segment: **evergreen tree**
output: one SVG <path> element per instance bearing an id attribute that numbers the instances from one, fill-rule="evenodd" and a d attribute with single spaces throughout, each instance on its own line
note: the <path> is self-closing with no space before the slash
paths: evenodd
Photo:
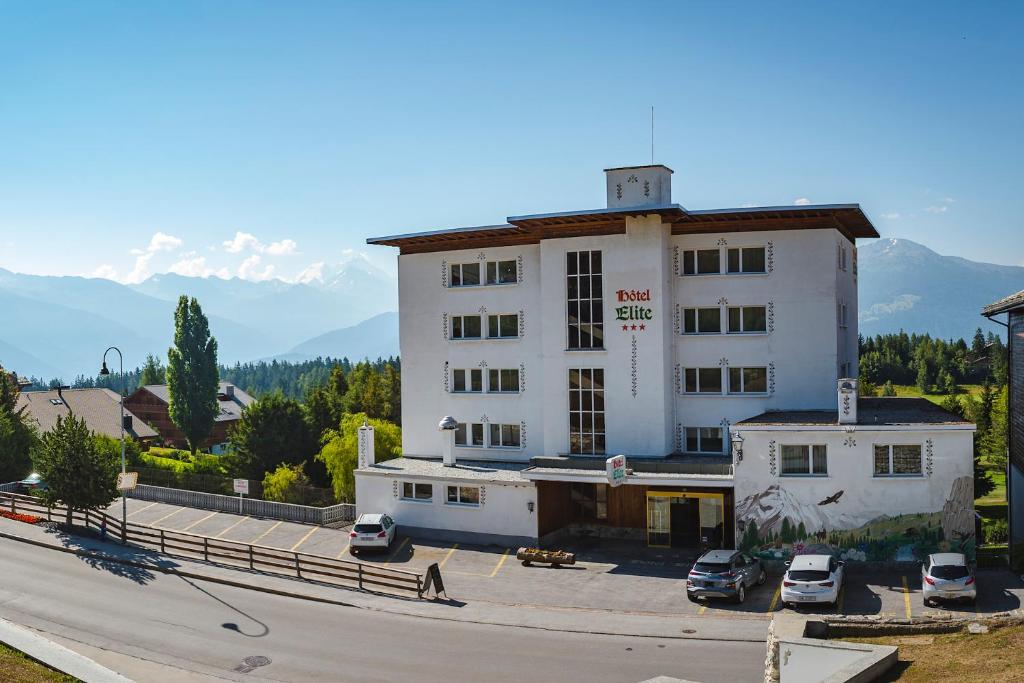
<path id="1" fill-rule="evenodd" d="M 0 483 L 19 480 L 28 475 L 32 467 L 31 452 L 37 441 L 36 429 L 28 419 L 25 407 L 17 408 L 18 389 L 13 378 L 0 365 Z"/>
<path id="2" fill-rule="evenodd" d="M 887 380 L 883 386 L 881 394 L 884 397 L 892 397 L 896 396 L 895 388 L 891 380 Z"/>
<path id="3" fill-rule="evenodd" d="M 138 386 L 157 385 L 161 385 L 166 383 L 166 370 L 159 358 L 151 354 L 147 354 L 146 360 L 141 370 Z"/>
<path id="4" fill-rule="evenodd" d="M 265 474 L 272 472 L 281 464 L 297 464 L 311 460 L 317 449 L 317 443 L 312 434 L 302 407 L 295 399 L 286 398 L 279 392 L 264 396 L 244 410 L 242 417 L 229 436 L 232 451 L 236 454 L 247 477 L 251 479 L 262 479 Z"/>
<path id="5" fill-rule="evenodd" d="M 217 398 L 219 384 L 217 362 L 217 342 L 210 334 L 208 322 L 197 300 L 183 295 L 179 299 L 175 315 L 174 346 L 168 350 L 168 363 L 166 374 L 169 396 L 169 410 L 171 419 L 186 437 L 193 456 L 211 434 L 219 409 Z"/>
<path id="6" fill-rule="evenodd" d="M 120 460 L 113 449 L 98 448 L 84 420 L 79 420 L 73 414 L 66 417 L 58 417 L 56 424 L 52 430 L 43 434 L 35 454 L 36 469 L 48 486 L 42 496 L 51 505 L 63 504 L 68 508 L 66 521 L 69 526 L 72 522 L 72 511 L 98 511 L 107 508 L 117 497 L 116 481 Z"/>

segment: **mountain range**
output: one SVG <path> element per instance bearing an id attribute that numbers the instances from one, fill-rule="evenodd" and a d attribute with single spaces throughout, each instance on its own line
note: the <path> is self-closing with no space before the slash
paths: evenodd
<path id="1" fill-rule="evenodd" d="M 173 311 L 179 294 L 197 297 L 209 319 L 222 363 L 268 359 L 299 361 L 320 356 L 359 358 L 398 355 L 397 279 L 358 256 L 321 273 L 320 277 L 304 283 L 189 277 L 172 274 L 157 274 L 137 285 L 126 285 L 100 278 L 26 275 L 0 269 L 0 364 L 23 375 L 70 380 L 80 374 L 95 376 L 104 349 L 115 344 L 125 351 L 125 367 L 138 367 L 149 352 L 164 358 L 173 336 Z M 981 306 L 1024 288 L 1024 268 L 975 262 L 953 256 L 943 256 L 910 240 L 885 238 L 858 248 L 859 328 L 865 336 L 902 330 L 942 337 L 970 337 L 977 327 L 998 332 L 1004 329 L 980 317 Z"/>

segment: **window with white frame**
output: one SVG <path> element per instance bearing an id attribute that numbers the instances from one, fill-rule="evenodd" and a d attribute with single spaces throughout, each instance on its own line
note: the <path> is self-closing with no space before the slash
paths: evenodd
<path id="1" fill-rule="evenodd" d="M 693 453 L 707 453 L 722 454 L 724 448 L 723 429 L 720 427 L 687 427 L 685 430 L 685 442 L 684 447 L 686 452 Z"/>
<path id="2" fill-rule="evenodd" d="M 488 369 L 488 391 L 492 393 L 518 393 L 520 389 L 518 369 Z"/>
<path id="3" fill-rule="evenodd" d="M 519 281 L 516 260 L 497 260 L 493 261 L 457 264 L 450 264 L 450 287 L 462 287 L 479 286 L 483 284 L 492 285 L 513 284 Z"/>
<path id="4" fill-rule="evenodd" d="M 455 445 L 463 447 L 484 447 L 484 425 L 481 423 L 457 423 L 455 434 Z"/>
<path id="5" fill-rule="evenodd" d="M 428 502 L 432 501 L 433 493 L 433 487 L 431 483 L 409 482 L 403 482 L 402 487 L 402 499 L 407 500 L 411 500 L 421 502 Z"/>
<path id="6" fill-rule="evenodd" d="M 720 394 L 722 391 L 722 371 L 720 367 L 715 367 L 711 368 L 686 368 L 684 372 L 684 393 L 715 393 Z"/>
<path id="7" fill-rule="evenodd" d="M 520 448 L 520 425 L 516 424 L 499 424 L 489 423 L 489 447 L 494 448 Z"/>
<path id="8" fill-rule="evenodd" d="M 493 314 L 488 316 L 488 338 L 497 339 L 517 338 L 519 335 L 519 318 L 518 314 Z"/>
<path id="9" fill-rule="evenodd" d="M 472 369 L 457 369 L 453 370 L 453 393 L 479 393 L 483 391 L 482 370 L 477 367 Z"/>
<path id="10" fill-rule="evenodd" d="M 837 266 L 839 270 L 846 271 L 847 269 L 847 251 L 845 245 L 841 244 L 837 244 Z"/>
<path id="11" fill-rule="evenodd" d="M 452 339 L 480 339 L 482 336 L 482 321 L 480 315 L 456 315 L 451 317 L 451 333 Z"/>
<path id="12" fill-rule="evenodd" d="M 727 308 L 728 328 L 728 333 L 735 334 L 765 333 L 767 329 L 767 315 L 765 306 L 731 306 Z"/>
<path id="13" fill-rule="evenodd" d="M 683 264 L 683 275 L 694 275 L 717 274 L 721 273 L 721 250 L 718 248 L 704 249 L 685 250 L 682 252 Z"/>
<path id="14" fill-rule="evenodd" d="M 847 304 L 843 301 L 838 301 L 837 304 L 837 312 L 838 324 L 840 328 L 847 328 Z"/>
<path id="15" fill-rule="evenodd" d="M 920 444 L 893 444 L 879 445 L 875 444 L 874 449 L 874 476 L 920 476 L 922 472 L 922 450 Z"/>
<path id="16" fill-rule="evenodd" d="M 827 476 L 828 472 L 827 463 L 827 449 L 825 445 L 795 445 L 783 444 L 781 448 L 781 464 L 780 475 L 785 476 Z"/>
<path id="17" fill-rule="evenodd" d="M 566 252 L 567 302 L 567 349 L 574 350 L 603 349 L 603 274 L 602 251 L 588 251 Z"/>
<path id="18" fill-rule="evenodd" d="M 446 490 L 446 504 L 476 506 L 480 506 L 480 488 L 476 486 L 447 485 Z"/>
<path id="19" fill-rule="evenodd" d="M 576 454 L 604 454 L 606 446 L 604 392 L 604 378 L 603 369 L 569 369 L 569 430 L 570 452 Z"/>
<path id="20" fill-rule="evenodd" d="M 728 390 L 730 394 L 736 394 L 767 393 L 767 367 L 728 367 L 729 386 Z"/>
<path id="21" fill-rule="evenodd" d="M 721 311 L 720 307 L 706 307 L 704 308 L 686 308 L 683 312 L 684 325 L 683 334 L 721 334 Z"/>
<path id="22" fill-rule="evenodd" d="M 740 248 L 728 248 L 727 253 L 727 272 L 731 274 L 743 273 L 762 274 L 766 272 L 765 247 L 742 247 Z"/>

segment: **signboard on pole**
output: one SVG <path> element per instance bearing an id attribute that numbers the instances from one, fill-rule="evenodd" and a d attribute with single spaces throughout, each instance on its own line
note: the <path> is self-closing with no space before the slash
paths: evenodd
<path id="1" fill-rule="evenodd" d="M 624 455 L 617 455 L 606 460 L 606 472 L 609 485 L 615 487 L 625 483 L 626 479 L 626 459 Z"/>
<path id="2" fill-rule="evenodd" d="M 138 477 L 138 472 L 124 472 L 122 473 L 118 473 L 117 478 L 117 490 L 125 491 L 128 490 L 132 490 L 137 487 Z"/>
<path id="3" fill-rule="evenodd" d="M 247 495 L 249 494 L 249 479 L 233 479 L 233 489 L 235 493 Z"/>

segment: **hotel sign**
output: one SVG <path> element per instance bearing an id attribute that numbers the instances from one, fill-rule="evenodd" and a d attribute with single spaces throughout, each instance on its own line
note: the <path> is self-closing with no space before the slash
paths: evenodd
<path id="1" fill-rule="evenodd" d="M 625 483 L 626 479 L 626 458 L 622 454 L 606 459 L 606 472 L 609 485 L 615 487 Z"/>
<path id="2" fill-rule="evenodd" d="M 651 289 L 620 289 L 616 291 L 616 300 L 621 305 L 615 306 L 616 320 L 621 326 L 622 331 L 645 331 L 649 322 L 653 319 L 654 309 L 649 306 L 651 299 Z"/>

